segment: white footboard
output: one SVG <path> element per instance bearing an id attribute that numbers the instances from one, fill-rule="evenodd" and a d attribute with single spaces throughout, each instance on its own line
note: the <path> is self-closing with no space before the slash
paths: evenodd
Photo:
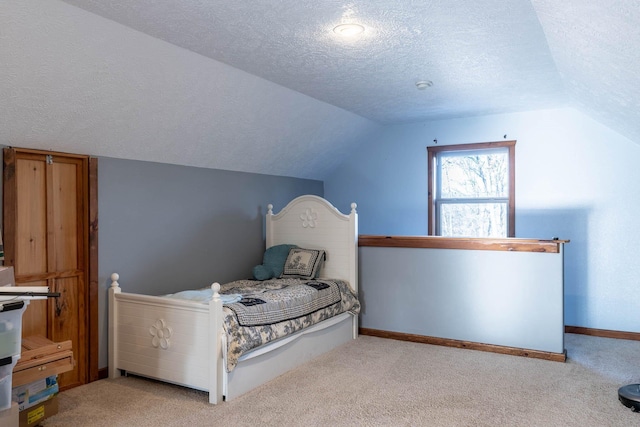
<path id="1" fill-rule="evenodd" d="M 219 284 L 212 285 L 214 297 L 209 304 L 205 304 L 175 299 L 134 294 L 122 293 L 118 283 L 119 276 L 114 273 L 111 278 L 113 282 L 109 291 L 109 378 L 120 376 L 122 370 L 148 377 L 209 392 L 209 402 L 214 403 L 221 402 L 223 395 L 223 363 L 221 342 L 222 326 L 222 304 L 219 297 Z"/>
<path id="2" fill-rule="evenodd" d="M 357 337 L 358 316 L 351 313 L 344 313 L 252 351 L 241 357 L 232 373 L 227 373 L 223 354 L 222 304 L 218 292 L 220 288 L 216 282 L 212 287 L 215 298 L 208 304 L 169 298 L 123 293 L 118 284 L 119 275 L 114 273 L 109 294 L 109 377 L 113 378 L 121 375 L 123 371 L 171 383 L 209 392 L 209 403 L 216 403 L 236 397 L 312 359 Z"/>

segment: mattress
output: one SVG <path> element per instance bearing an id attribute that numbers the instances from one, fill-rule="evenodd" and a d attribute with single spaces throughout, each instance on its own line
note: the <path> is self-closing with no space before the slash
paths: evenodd
<path id="1" fill-rule="evenodd" d="M 248 280 L 240 280 L 221 285 L 220 295 L 223 302 L 223 327 L 227 337 L 226 360 L 229 373 L 233 370 L 241 356 L 266 344 L 285 337 L 296 332 L 347 311 L 357 315 L 361 305 L 346 281 L 331 279 L 305 279 L 287 278 L 262 281 Z M 209 287 L 204 289 L 184 291 L 169 295 L 166 297 L 185 299 L 206 303 L 212 298 L 212 291 Z"/>

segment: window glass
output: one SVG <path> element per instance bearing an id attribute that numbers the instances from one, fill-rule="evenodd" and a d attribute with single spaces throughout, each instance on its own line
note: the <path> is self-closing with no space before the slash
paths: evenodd
<path id="1" fill-rule="evenodd" d="M 428 195 L 429 199 L 429 234 L 452 237 L 515 237 L 515 141 L 500 141 L 498 142 L 428 147 L 429 169 Z"/>
<path id="2" fill-rule="evenodd" d="M 506 203 L 442 203 L 440 206 L 440 235 L 451 237 L 494 237 L 498 238 L 507 236 L 507 204 Z"/>
<path id="3" fill-rule="evenodd" d="M 486 153 L 478 152 L 449 152 L 440 154 L 441 172 L 440 198 L 469 198 L 508 197 L 508 154 L 506 149 L 490 150 Z"/>

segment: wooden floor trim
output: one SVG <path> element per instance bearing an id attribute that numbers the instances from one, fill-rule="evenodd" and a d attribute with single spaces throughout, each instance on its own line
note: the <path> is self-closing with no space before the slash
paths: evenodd
<path id="1" fill-rule="evenodd" d="M 365 335 L 398 340 L 460 348 L 512 355 L 553 361 L 566 362 L 566 350 L 561 353 L 556 353 L 501 346 L 449 339 L 388 331 L 365 328 L 360 328 L 358 333 Z"/>
<path id="2" fill-rule="evenodd" d="M 610 338 L 631 340 L 640 341 L 640 333 L 610 330 L 589 328 L 574 326 L 565 326 L 565 332 L 569 333 L 587 335 L 601 337 Z"/>
<path id="3" fill-rule="evenodd" d="M 104 367 L 106 368 L 100 368 L 98 371 L 98 379 L 100 380 L 108 378 L 108 367 Z"/>

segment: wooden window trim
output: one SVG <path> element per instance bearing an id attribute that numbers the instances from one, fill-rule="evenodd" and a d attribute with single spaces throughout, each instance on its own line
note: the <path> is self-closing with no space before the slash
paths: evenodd
<path id="1" fill-rule="evenodd" d="M 429 236 L 434 236 L 436 228 L 436 220 L 434 198 L 434 190 L 435 181 L 434 177 L 435 171 L 434 167 L 436 154 L 445 151 L 464 151 L 508 147 L 509 173 L 508 231 L 507 237 L 515 237 L 515 148 L 516 140 L 509 140 L 507 141 L 502 141 L 478 143 L 437 146 L 427 146 L 428 162 L 428 228 L 427 232 Z"/>

